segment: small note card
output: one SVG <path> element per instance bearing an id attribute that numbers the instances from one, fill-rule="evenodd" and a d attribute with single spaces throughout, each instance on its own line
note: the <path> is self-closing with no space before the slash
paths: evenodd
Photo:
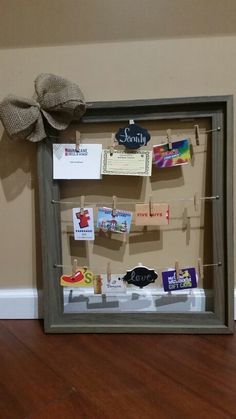
<path id="1" fill-rule="evenodd" d="M 139 226 L 156 225 L 164 225 L 169 224 L 169 205 L 165 203 L 152 203 L 152 205 L 146 204 L 136 204 L 135 207 L 135 225 Z"/>
<path id="2" fill-rule="evenodd" d="M 164 291 L 173 291 L 187 289 L 192 288 L 196 288 L 197 284 L 196 271 L 194 267 L 189 267 L 191 268 L 184 268 L 180 270 L 178 279 L 177 279 L 175 270 L 170 270 L 164 271 L 162 272 L 162 276 Z"/>
<path id="3" fill-rule="evenodd" d="M 113 150 L 112 154 L 110 150 L 103 150 L 102 157 L 102 174 L 111 175 L 119 175 L 142 176 L 151 176 L 152 164 L 152 151 L 141 151 L 129 152 Z"/>
<path id="4" fill-rule="evenodd" d="M 102 294 L 114 294 L 125 293 L 127 288 L 125 283 L 121 277 L 112 274 L 111 277 L 110 281 L 109 281 L 106 279 L 105 278 L 102 282 Z"/>
<path id="5" fill-rule="evenodd" d="M 189 163 L 190 159 L 190 148 L 188 138 L 183 140 L 177 141 L 172 142 L 172 148 L 173 149 L 169 150 L 168 144 L 157 145 L 153 147 L 153 159 L 154 163 L 157 168 L 161 168 L 172 167 L 182 165 Z"/>
<path id="6" fill-rule="evenodd" d="M 78 151 L 76 149 L 76 144 L 53 144 L 53 179 L 101 179 L 101 164 L 102 144 L 81 144 Z"/>
<path id="7" fill-rule="evenodd" d="M 132 213 L 127 211 L 117 210 L 114 211 L 110 208 L 103 207 L 98 209 L 97 218 L 97 227 L 98 229 L 102 229 L 104 231 L 109 231 L 119 233 L 129 233 L 131 225 L 132 215 Z"/>
<path id="8" fill-rule="evenodd" d="M 73 219 L 74 235 L 74 239 L 77 240 L 94 240 L 95 236 L 94 235 L 94 226 L 93 213 L 93 209 L 91 208 L 83 208 L 82 212 L 80 208 L 73 208 Z"/>

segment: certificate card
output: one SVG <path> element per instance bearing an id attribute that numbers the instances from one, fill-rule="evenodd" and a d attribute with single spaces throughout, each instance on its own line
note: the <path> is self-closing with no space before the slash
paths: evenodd
<path id="1" fill-rule="evenodd" d="M 76 144 L 53 144 L 53 179 L 101 179 L 101 162 L 102 144 L 81 144 L 78 151 L 76 149 Z"/>
<path id="2" fill-rule="evenodd" d="M 119 175 L 142 176 L 151 176 L 152 164 L 152 151 L 138 151 L 132 152 L 118 151 L 114 150 L 111 154 L 111 150 L 103 150 L 102 157 L 102 174 L 111 175 Z"/>

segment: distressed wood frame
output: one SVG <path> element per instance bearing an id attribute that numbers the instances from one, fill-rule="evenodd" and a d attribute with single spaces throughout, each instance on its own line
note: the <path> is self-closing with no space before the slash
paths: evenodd
<path id="1" fill-rule="evenodd" d="M 52 179 L 52 142 L 48 139 L 38 144 L 38 173 L 42 247 L 44 298 L 44 318 L 45 332 L 52 333 L 146 333 L 233 333 L 234 262 L 233 241 L 233 96 L 217 96 L 215 97 L 202 97 L 184 98 L 98 102 L 89 104 L 87 111 L 81 122 L 82 124 L 91 123 L 97 124 L 111 121 L 122 122 L 130 119 L 139 120 L 188 119 L 206 117 L 211 119 L 212 129 L 220 126 L 221 130 L 212 133 L 212 194 L 221 196 L 219 200 L 212 202 L 213 208 L 213 261 L 221 260 L 222 265 L 214 270 L 214 312 L 162 313 L 72 313 L 67 314 L 63 313 L 63 291 L 58 280 L 62 272 L 60 268 L 55 268 L 54 264 L 62 264 L 60 221 L 60 206 L 50 204 L 52 200 L 60 200 L 60 191 L 59 182 Z"/>

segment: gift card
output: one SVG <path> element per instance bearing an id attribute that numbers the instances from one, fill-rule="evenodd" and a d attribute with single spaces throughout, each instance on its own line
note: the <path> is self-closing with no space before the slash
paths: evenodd
<path id="1" fill-rule="evenodd" d="M 66 274 L 61 276 L 60 279 L 60 285 L 64 286 L 77 287 L 88 287 L 93 286 L 93 274 L 88 268 L 84 267 L 79 267 L 74 274 L 66 275 Z"/>
<path id="2" fill-rule="evenodd" d="M 179 271 L 179 277 L 177 278 L 175 270 L 170 270 L 164 271 L 162 272 L 162 276 L 163 286 L 165 291 L 173 291 L 186 289 L 191 288 L 196 288 L 197 284 L 196 271 L 194 267 L 189 267 L 191 268 L 184 268 Z"/>
<path id="3" fill-rule="evenodd" d="M 77 240 L 94 240 L 95 237 L 94 232 L 94 228 L 93 209 L 91 208 L 83 208 L 83 210 L 80 209 L 82 208 L 73 208 L 73 219 L 74 235 L 74 239 Z"/>
<path id="4" fill-rule="evenodd" d="M 188 138 L 183 140 L 177 141 L 172 142 L 172 147 L 171 151 L 168 144 L 157 145 L 153 147 L 153 161 L 157 168 L 161 168 L 172 167 L 182 165 L 189 163 L 190 159 L 190 147 Z"/>
<path id="5" fill-rule="evenodd" d="M 169 205 L 165 203 L 152 203 L 152 205 L 146 204 L 136 204 L 135 207 L 135 225 L 139 226 L 156 225 L 164 225 L 169 224 Z"/>
<path id="6" fill-rule="evenodd" d="M 132 217 L 132 213 L 128 211 L 116 210 L 115 211 L 111 208 L 101 207 L 103 208 L 98 208 L 97 219 L 97 227 L 98 229 L 102 229 L 104 231 L 109 231 L 119 233 L 129 233 L 130 231 Z"/>
<path id="7" fill-rule="evenodd" d="M 121 277 L 112 274 L 108 282 L 107 278 L 103 279 L 102 284 L 102 293 L 104 294 L 108 294 L 125 293 L 126 291 L 126 285 Z"/>
<path id="8" fill-rule="evenodd" d="M 109 175 L 144 176 L 151 176 L 152 166 L 152 151 L 132 151 L 128 152 L 124 151 L 120 151 L 114 150 L 111 154 L 111 150 L 103 150 L 102 157 L 102 174 Z"/>

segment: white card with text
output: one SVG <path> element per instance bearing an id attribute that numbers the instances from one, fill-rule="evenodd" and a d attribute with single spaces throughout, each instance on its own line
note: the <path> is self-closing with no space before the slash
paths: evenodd
<path id="1" fill-rule="evenodd" d="M 94 232 L 93 208 L 83 208 L 83 211 L 81 211 L 81 208 L 73 208 L 73 217 L 74 235 L 74 239 L 77 240 L 94 240 L 95 237 Z"/>
<path id="2" fill-rule="evenodd" d="M 78 152 L 75 144 L 53 144 L 53 179 L 101 179 L 101 166 L 102 144 L 80 144 Z"/>

